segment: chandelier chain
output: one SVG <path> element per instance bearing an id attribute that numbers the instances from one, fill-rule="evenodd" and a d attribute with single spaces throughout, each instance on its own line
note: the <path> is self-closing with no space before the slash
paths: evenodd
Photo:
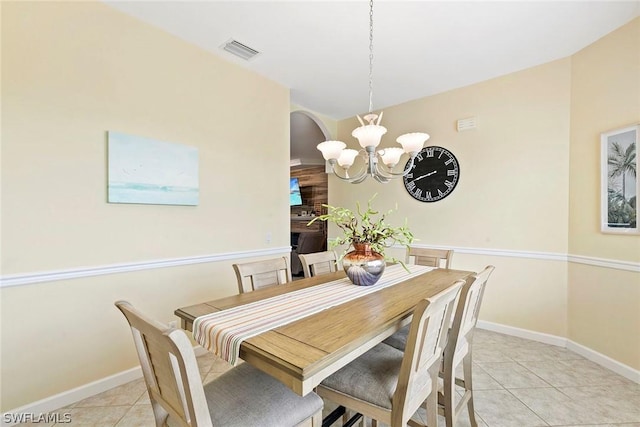
<path id="1" fill-rule="evenodd" d="M 369 113 L 373 112 L 373 0 L 370 0 L 370 10 L 369 19 L 370 23 L 369 30 Z"/>

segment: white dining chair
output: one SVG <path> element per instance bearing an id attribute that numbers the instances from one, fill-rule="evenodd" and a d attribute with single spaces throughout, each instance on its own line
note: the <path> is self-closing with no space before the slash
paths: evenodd
<path id="1" fill-rule="evenodd" d="M 292 275 L 288 257 L 279 257 L 279 258 L 243 263 L 235 263 L 233 266 L 236 276 L 238 285 L 239 293 L 250 292 L 262 288 L 287 283 L 292 281 Z"/>
<path id="2" fill-rule="evenodd" d="M 457 281 L 445 290 L 431 298 L 419 301 L 414 312 L 406 348 L 404 352 L 384 344 L 379 344 L 325 379 L 317 388 L 317 392 L 320 396 L 372 419 L 372 426 L 377 426 L 378 421 L 394 427 L 405 427 L 416 410 L 425 404 L 427 412 L 427 427 L 437 427 L 437 392 L 439 367 L 446 340 L 447 326 L 454 310 L 455 302 L 464 281 Z"/>
<path id="3" fill-rule="evenodd" d="M 448 335 L 448 341 L 444 351 L 440 375 L 444 384 L 439 393 L 439 411 L 445 418 L 447 427 L 452 427 L 456 425 L 456 420 L 466 403 L 468 409 L 471 426 L 477 426 L 475 415 L 473 397 L 472 368 L 472 345 L 473 335 L 487 282 L 495 267 L 490 265 L 469 279 L 462 288 Z M 395 334 L 383 342 L 399 350 L 404 350 L 407 340 L 400 334 Z M 464 394 L 456 406 L 456 395 L 455 385 L 464 388 Z M 463 369 L 463 378 L 455 377 L 457 367 L 462 363 Z"/>
<path id="4" fill-rule="evenodd" d="M 310 393 L 303 397 L 296 394 L 279 381 L 246 363 L 239 365 L 203 386 L 192 344 L 183 330 L 167 326 L 147 317 L 125 301 L 114 303 L 123 314 L 130 325 L 157 427 L 172 425 L 198 427 L 202 426 L 249 427 L 279 426 L 296 427 L 321 427 L 323 402 L 317 394 Z"/>
<path id="5" fill-rule="evenodd" d="M 431 248 L 423 248 L 411 246 L 407 247 L 406 262 L 408 264 L 412 264 L 444 268 L 450 268 L 454 251 L 449 249 Z"/>
<path id="6" fill-rule="evenodd" d="M 424 248 L 409 246 L 406 253 L 406 263 L 411 264 L 428 266 L 440 268 L 450 268 L 454 251 L 449 249 L 431 248 Z M 407 338 L 409 327 L 405 326 L 386 339 L 385 343 L 399 349 L 404 349 Z"/>
<path id="7" fill-rule="evenodd" d="M 448 341 L 443 354 L 443 361 L 440 376 L 443 380 L 443 386 L 439 392 L 440 412 L 445 418 L 447 427 L 452 427 L 456 425 L 456 420 L 466 404 L 470 421 L 472 427 L 477 427 L 475 416 L 473 397 L 472 368 L 472 348 L 473 336 L 477 322 L 480 308 L 487 282 L 495 267 L 489 265 L 463 286 L 448 336 Z M 464 393 L 456 406 L 456 385 L 464 389 Z M 456 377 L 456 369 L 461 363 L 463 368 L 463 378 Z"/>
<path id="8" fill-rule="evenodd" d="M 328 251 L 318 252 L 306 254 L 300 254 L 299 256 L 304 274 L 306 278 L 329 273 L 338 271 L 342 269 L 342 265 L 336 252 L 332 250 Z"/>

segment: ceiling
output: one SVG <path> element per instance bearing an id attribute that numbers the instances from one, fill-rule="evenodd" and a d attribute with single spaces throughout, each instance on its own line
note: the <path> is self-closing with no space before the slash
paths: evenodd
<path id="1" fill-rule="evenodd" d="M 374 42 L 373 105 L 374 110 L 475 83 L 571 55 L 639 15 L 640 1 L 417 1 L 377 0 L 374 5 Z M 292 103 L 336 119 L 342 119 L 367 111 L 369 106 L 369 1 L 236 1 L 109 1 L 105 3 L 290 88 Z M 219 47 L 232 38 L 261 53 L 248 61 L 236 57 Z"/>

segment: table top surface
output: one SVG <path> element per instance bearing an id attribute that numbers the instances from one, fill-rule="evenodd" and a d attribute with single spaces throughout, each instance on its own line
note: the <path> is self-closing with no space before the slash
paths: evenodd
<path id="1" fill-rule="evenodd" d="M 274 376 L 301 395 L 307 394 L 325 378 L 378 343 L 409 322 L 413 311 L 418 301 L 433 296 L 459 280 L 468 280 L 475 272 L 449 269 L 436 269 L 397 284 L 282 326 L 248 339 L 241 344 L 240 358 Z M 175 313 L 183 322 L 183 326 L 190 330 L 194 319 L 199 316 L 264 299 L 345 277 L 345 273 L 342 271 L 292 282 L 177 309 Z"/>

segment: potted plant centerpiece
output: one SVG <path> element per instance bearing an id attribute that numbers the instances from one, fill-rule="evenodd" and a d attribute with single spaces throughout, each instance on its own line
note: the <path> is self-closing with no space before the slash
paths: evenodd
<path id="1" fill-rule="evenodd" d="M 392 262 L 399 262 L 407 269 L 403 262 L 394 258 L 385 257 L 385 249 L 395 244 L 400 244 L 407 246 L 414 241 L 413 235 L 408 228 L 406 218 L 404 225 L 396 227 L 389 225 L 386 221 L 387 216 L 395 211 L 397 207 L 382 214 L 372 208 L 372 202 L 376 195 L 368 201 L 366 210 L 361 209 L 359 202 L 355 203 L 357 207 L 355 212 L 347 208 L 322 205 L 327 209 L 327 213 L 314 218 L 309 225 L 318 220 L 332 222 L 343 231 L 342 235 L 331 242 L 329 246 L 348 245 L 342 256 L 344 270 L 351 281 L 356 285 L 367 286 L 375 284 L 381 277 L 387 261 Z M 352 245 L 354 250 L 347 253 Z"/>

